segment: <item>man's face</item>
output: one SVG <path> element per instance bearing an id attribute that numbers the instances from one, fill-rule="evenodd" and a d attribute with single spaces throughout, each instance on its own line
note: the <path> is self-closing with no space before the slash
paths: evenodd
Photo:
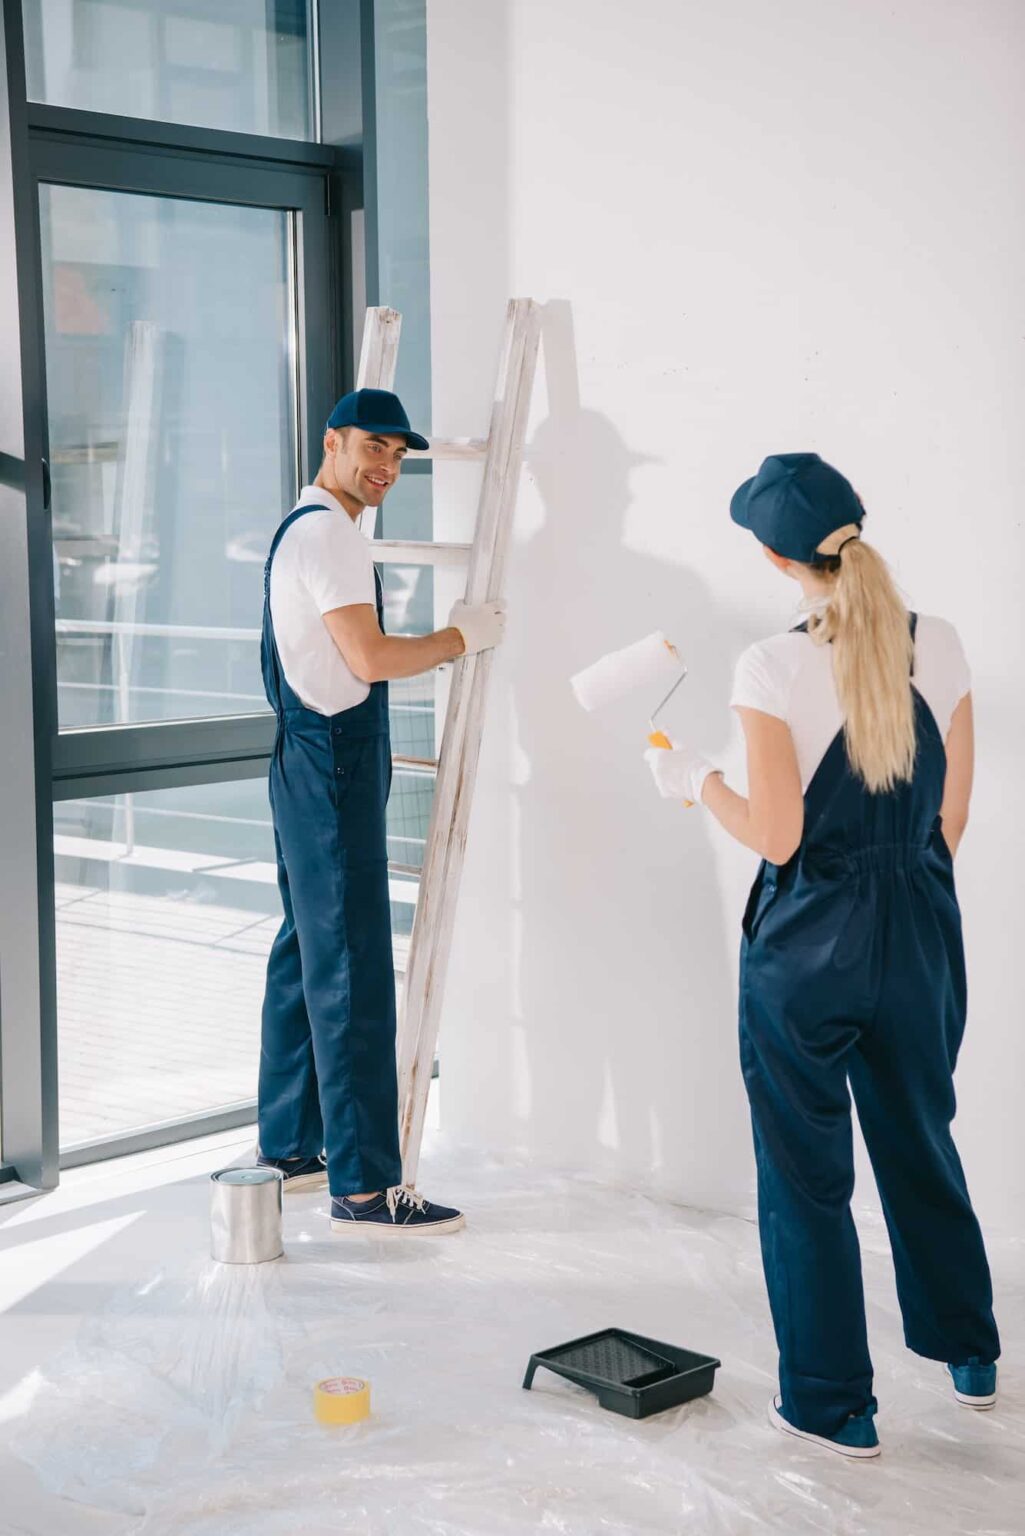
<path id="1" fill-rule="evenodd" d="M 324 446 L 331 459 L 336 481 L 342 490 L 365 506 L 376 507 L 380 505 L 388 491 L 398 478 L 408 448 L 404 436 L 369 433 L 355 427 L 343 430 L 328 429 Z"/>

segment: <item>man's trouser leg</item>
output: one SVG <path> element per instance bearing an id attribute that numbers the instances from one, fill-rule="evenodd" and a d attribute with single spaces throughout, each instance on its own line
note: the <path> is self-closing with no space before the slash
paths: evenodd
<path id="1" fill-rule="evenodd" d="M 392 772 L 388 733 L 350 737 L 304 723 L 294 726 L 288 721 L 272 775 L 275 821 L 286 868 L 300 956 L 303 994 L 309 1021 L 331 1193 L 336 1196 L 380 1190 L 401 1182 L 395 1050 L 396 1014 L 384 811 Z"/>
<path id="2" fill-rule="evenodd" d="M 303 988 L 302 964 L 288 877 L 278 837 L 275 832 L 278 883 L 284 918 L 269 955 L 262 1017 L 258 1101 L 259 1144 L 262 1155 L 277 1159 L 317 1157 L 322 1152 L 324 1141 L 311 1029 Z"/>

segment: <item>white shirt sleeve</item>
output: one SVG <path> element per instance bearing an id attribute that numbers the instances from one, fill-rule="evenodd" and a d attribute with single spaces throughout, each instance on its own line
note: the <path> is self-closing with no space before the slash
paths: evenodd
<path id="1" fill-rule="evenodd" d="M 953 625 L 945 620 L 934 621 L 938 632 L 937 637 L 941 645 L 951 692 L 952 705 L 954 708 L 971 689 L 971 672 L 959 634 Z"/>
<path id="2" fill-rule="evenodd" d="M 954 709 L 971 688 L 971 673 L 960 638 L 955 627 L 943 618 L 921 614 L 916 637 L 914 683 L 932 710 L 942 737 L 946 739 Z"/>
<path id="3" fill-rule="evenodd" d="M 376 600 L 373 560 L 370 544 L 346 516 L 332 512 L 324 515 L 311 514 L 300 520 L 291 531 L 301 535 L 297 555 L 297 573 L 321 615 L 338 608 L 358 604 L 374 604 Z"/>
<path id="4" fill-rule="evenodd" d="M 736 666 L 730 702 L 730 708 L 744 707 L 755 709 L 786 721 L 789 713 L 790 676 L 788 671 L 764 644 L 756 643 L 748 648 L 741 656 Z"/>

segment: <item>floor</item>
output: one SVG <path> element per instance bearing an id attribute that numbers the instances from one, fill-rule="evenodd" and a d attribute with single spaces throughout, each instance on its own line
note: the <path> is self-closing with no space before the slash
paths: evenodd
<path id="1" fill-rule="evenodd" d="M 739 1536 L 770 1531 L 796 1536 L 1019 1536 L 1025 1526 L 1025 1245 L 1008 1241 L 992 1251 L 1006 1361 L 998 1410 L 976 1415 L 953 1403 L 941 1370 L 904 1352 L 884 1235 L 877 1219 L 860 1219 L 884 1454 L 877 1462 L 851 1463 L 777 1435 L 764 1424 L 774 1362 L 753 1224 L 682 1208 L 634 1192 L 461 1153 L 432 1131 L 420 1183 L 432 1194 L 466 1203 L 468 1231 L 427 1242 L 333 1237 L 320 1195 L 290 1195 L 286 1204 L 284 1261 L 250 1268 L 219 1266 L 208 1260 L 208 1173 L 248 1154 L 252 1138 L 240 1132 L 72 1172 L 53 1195 L 0 1208 L 0 1532 L 4 1536 L 403 1536 L 498 1536 L 549 1531 L 564 1536 Z M 713 1395 L 639 1423 L 602 1411 L 587 1393 L 542 1371 L 529 1395 L 520 1388 L 529 1354 L 612 1323 L 720 1357 Z M 311 1384 L 332 1374 L 366 1375 L 373 1385 L 373 1417 L 354 1429 L 322 1429 L 311 1417 Z"/>

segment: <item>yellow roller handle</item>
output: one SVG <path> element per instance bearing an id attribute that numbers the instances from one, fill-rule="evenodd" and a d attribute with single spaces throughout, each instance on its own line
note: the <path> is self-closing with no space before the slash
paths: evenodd
<path id="1" fill-rule="evenodd" d="M 648 739 L 650 746 L 660 749 L 668 750 L 672 750 L 672 745 L 668 737 L 662 731 L 656 731 L 649 734 Z M 692 808 L 694 802 L 686 799 L 683 803 L 686 808 Z"/>

